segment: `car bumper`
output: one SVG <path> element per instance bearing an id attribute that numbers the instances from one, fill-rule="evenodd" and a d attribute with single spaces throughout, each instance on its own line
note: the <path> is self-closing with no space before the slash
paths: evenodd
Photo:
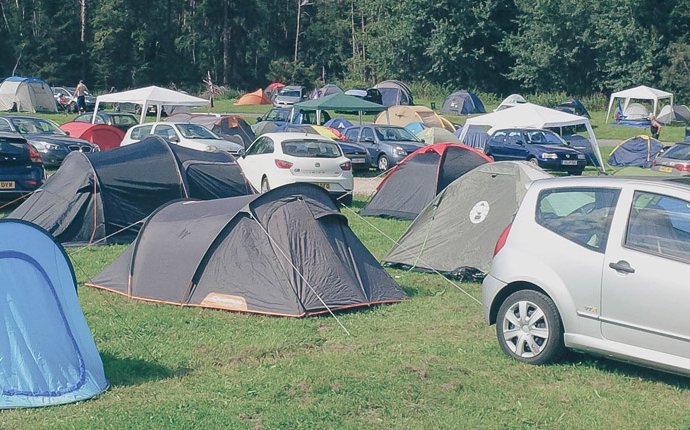
<path id="1" fill-rule="evenodd" d="M 543 169 L 561 171 L 582 171 L 587 164 L 587 160 L 563 160 L 559 159 L 555 160 L 547 159 L 538 159 L 538 163 Z M 571 164 L 567 162 L 575 162 Z"/>
<path id="2" fill-rule="evenodd" d="M 502 290 L 506 285 L 506 283 L 494 277 L 489 273 L 484 279 L 482 285 L 482 303 L 485 321 L 489 324 L 491 324 L 491 309 L 494 299 L 501 289 Z"/>
<path id="3" fill-rule="evenodd" d="M 368 170 L 370 163 L 369 159 L 365 155 L 353 154 L 344 154 L 350 161 L 354 170 Z"/>
<path id="4" fill-rule="evenodd" d="M 269 183 L 272 189 L 273 188 L 293 183 L 310 183 L 318 185 L 325 189 L 330 193 L 336 195 L 341 195 L 353 191 L 354 181 L 352 177 L 342 177 L 338 178 L 330 177 L 324 177 L 285 175 L 277 177 L 269 178 Z"/>

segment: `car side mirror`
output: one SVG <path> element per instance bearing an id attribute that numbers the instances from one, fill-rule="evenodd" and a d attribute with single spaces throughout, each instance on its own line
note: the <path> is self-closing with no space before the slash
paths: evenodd
<path id="1" fill-rule="evenodd" d="M 366 142 L 371 143 L 375 143 L 375 140 L 373 138 L 367 137 L 368 138 L 364 138 L 363 141 Z"/>
<path id="2" fill-rule="evenodd" d="M 238 151 L 238 154 L 241 158 L 245 158 L 246 154 L 246 149 L 243 148 Z"/>
<path id="3" fill-rule="evenodd" d="M 521 140 L 514 141 L 517 142 L 515 143 L 521 146 L 524 146 L 525 144 L 525 142 Z"/>
<path id="4" fill-rule="evenodd" d="M 69 136 L 70 136 L 70 132 L 69 131 L 65 131 L 65 134 Z"/>
<path id="5" fill-rule="evenodd" d="M 262 118 L 260 117 L 256 117 L 256 121 L 257 123 L 262 121 Z"/>
<path id="6" fill-rule="evenodd" d="M 168 139 L 172 142 L 175 142 L 179 143 L 180 141 L 179 137 L 175 136 L 172 136 Z"/>

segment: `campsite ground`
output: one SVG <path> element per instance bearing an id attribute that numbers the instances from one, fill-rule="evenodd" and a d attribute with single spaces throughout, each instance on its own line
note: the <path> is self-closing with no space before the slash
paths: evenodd
<path id="1" fill-rule="evenodd" d="M 111 388 L 98 398 L 68 406 L 0 412 L 0 428 L 128 428 L 244 428 L 248 429 L 309 428 L 474 428 L 491 429 L 520 428 L 680 428 L 690 423 L 690 379 L 573 352 L 558 365 L 530 366 L 506 359 L 497 343 L 494 328 L 485 325 L 478 300 L 481 294 L 479 283 L 461 283 L 438 276 L 390 269 L 390 273 L 411 297 L 403 303 L 343 313 L 337 317 L 352 335 L 346 334 L 332 316 L 293 319 L 241 314 L 131 301 L 107 292 L 82 286 L 121 253 L 125 246 L 68 249 L 78 278 L 80 301 L 102 357 Z M 343 208 L 352 229 L 378 259 L 382 259 L 410 222 L 357 216 L 366 199 L 359 194 L 352 209 Z M 375 181 L 373 172 L 362 181 Z"/>

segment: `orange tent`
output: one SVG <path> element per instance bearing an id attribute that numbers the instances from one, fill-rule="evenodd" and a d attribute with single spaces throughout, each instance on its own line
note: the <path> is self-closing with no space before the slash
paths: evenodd
<path id="1" fill-rule="evenodd" d="M 119 147 L 124 137 L 125 133 L 117 127 L 103 124 L 94 124 L 82 122 L 69 122 L 59 126 L 63 131 L 68 132 L 71 137 L 83 139 L 99 146 L 101 151 L 109 150 Z"/>
<path id="2" fill-rule="evenodd" d="M 271 102 L 264 94 L 264 92 L 261 88 L 253 92 L 245 94 L 236 101 L 233 105 L 250 105 L 271 104 Z"/>

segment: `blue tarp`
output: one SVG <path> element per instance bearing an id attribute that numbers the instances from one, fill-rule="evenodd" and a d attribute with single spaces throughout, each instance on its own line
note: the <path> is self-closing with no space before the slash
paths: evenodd
<path id="1" fill-rule="evenodd" d="M 74 272 L 63 248 L 45 231 L 31 224 L 16 220 L 0 220 L 0 289 L 2 296 L 0 303 L 0 409 L 47 406 L 75 402 L 90 398 L 106 390 L 108 386 L 99 354 L 81 310 L 77 296 Z"/>
<path id="2" fill-rule="evenodd" d="M 612 166 L 637 166 L 646 168 L 651 167 L 653 161 L 659 153 L 663 149 L 663 145 L 657 140 L 648 136 L 636 136 L 625 141 L 620 144 L 612 151 L 608 160 L 608 164 Z"/>

